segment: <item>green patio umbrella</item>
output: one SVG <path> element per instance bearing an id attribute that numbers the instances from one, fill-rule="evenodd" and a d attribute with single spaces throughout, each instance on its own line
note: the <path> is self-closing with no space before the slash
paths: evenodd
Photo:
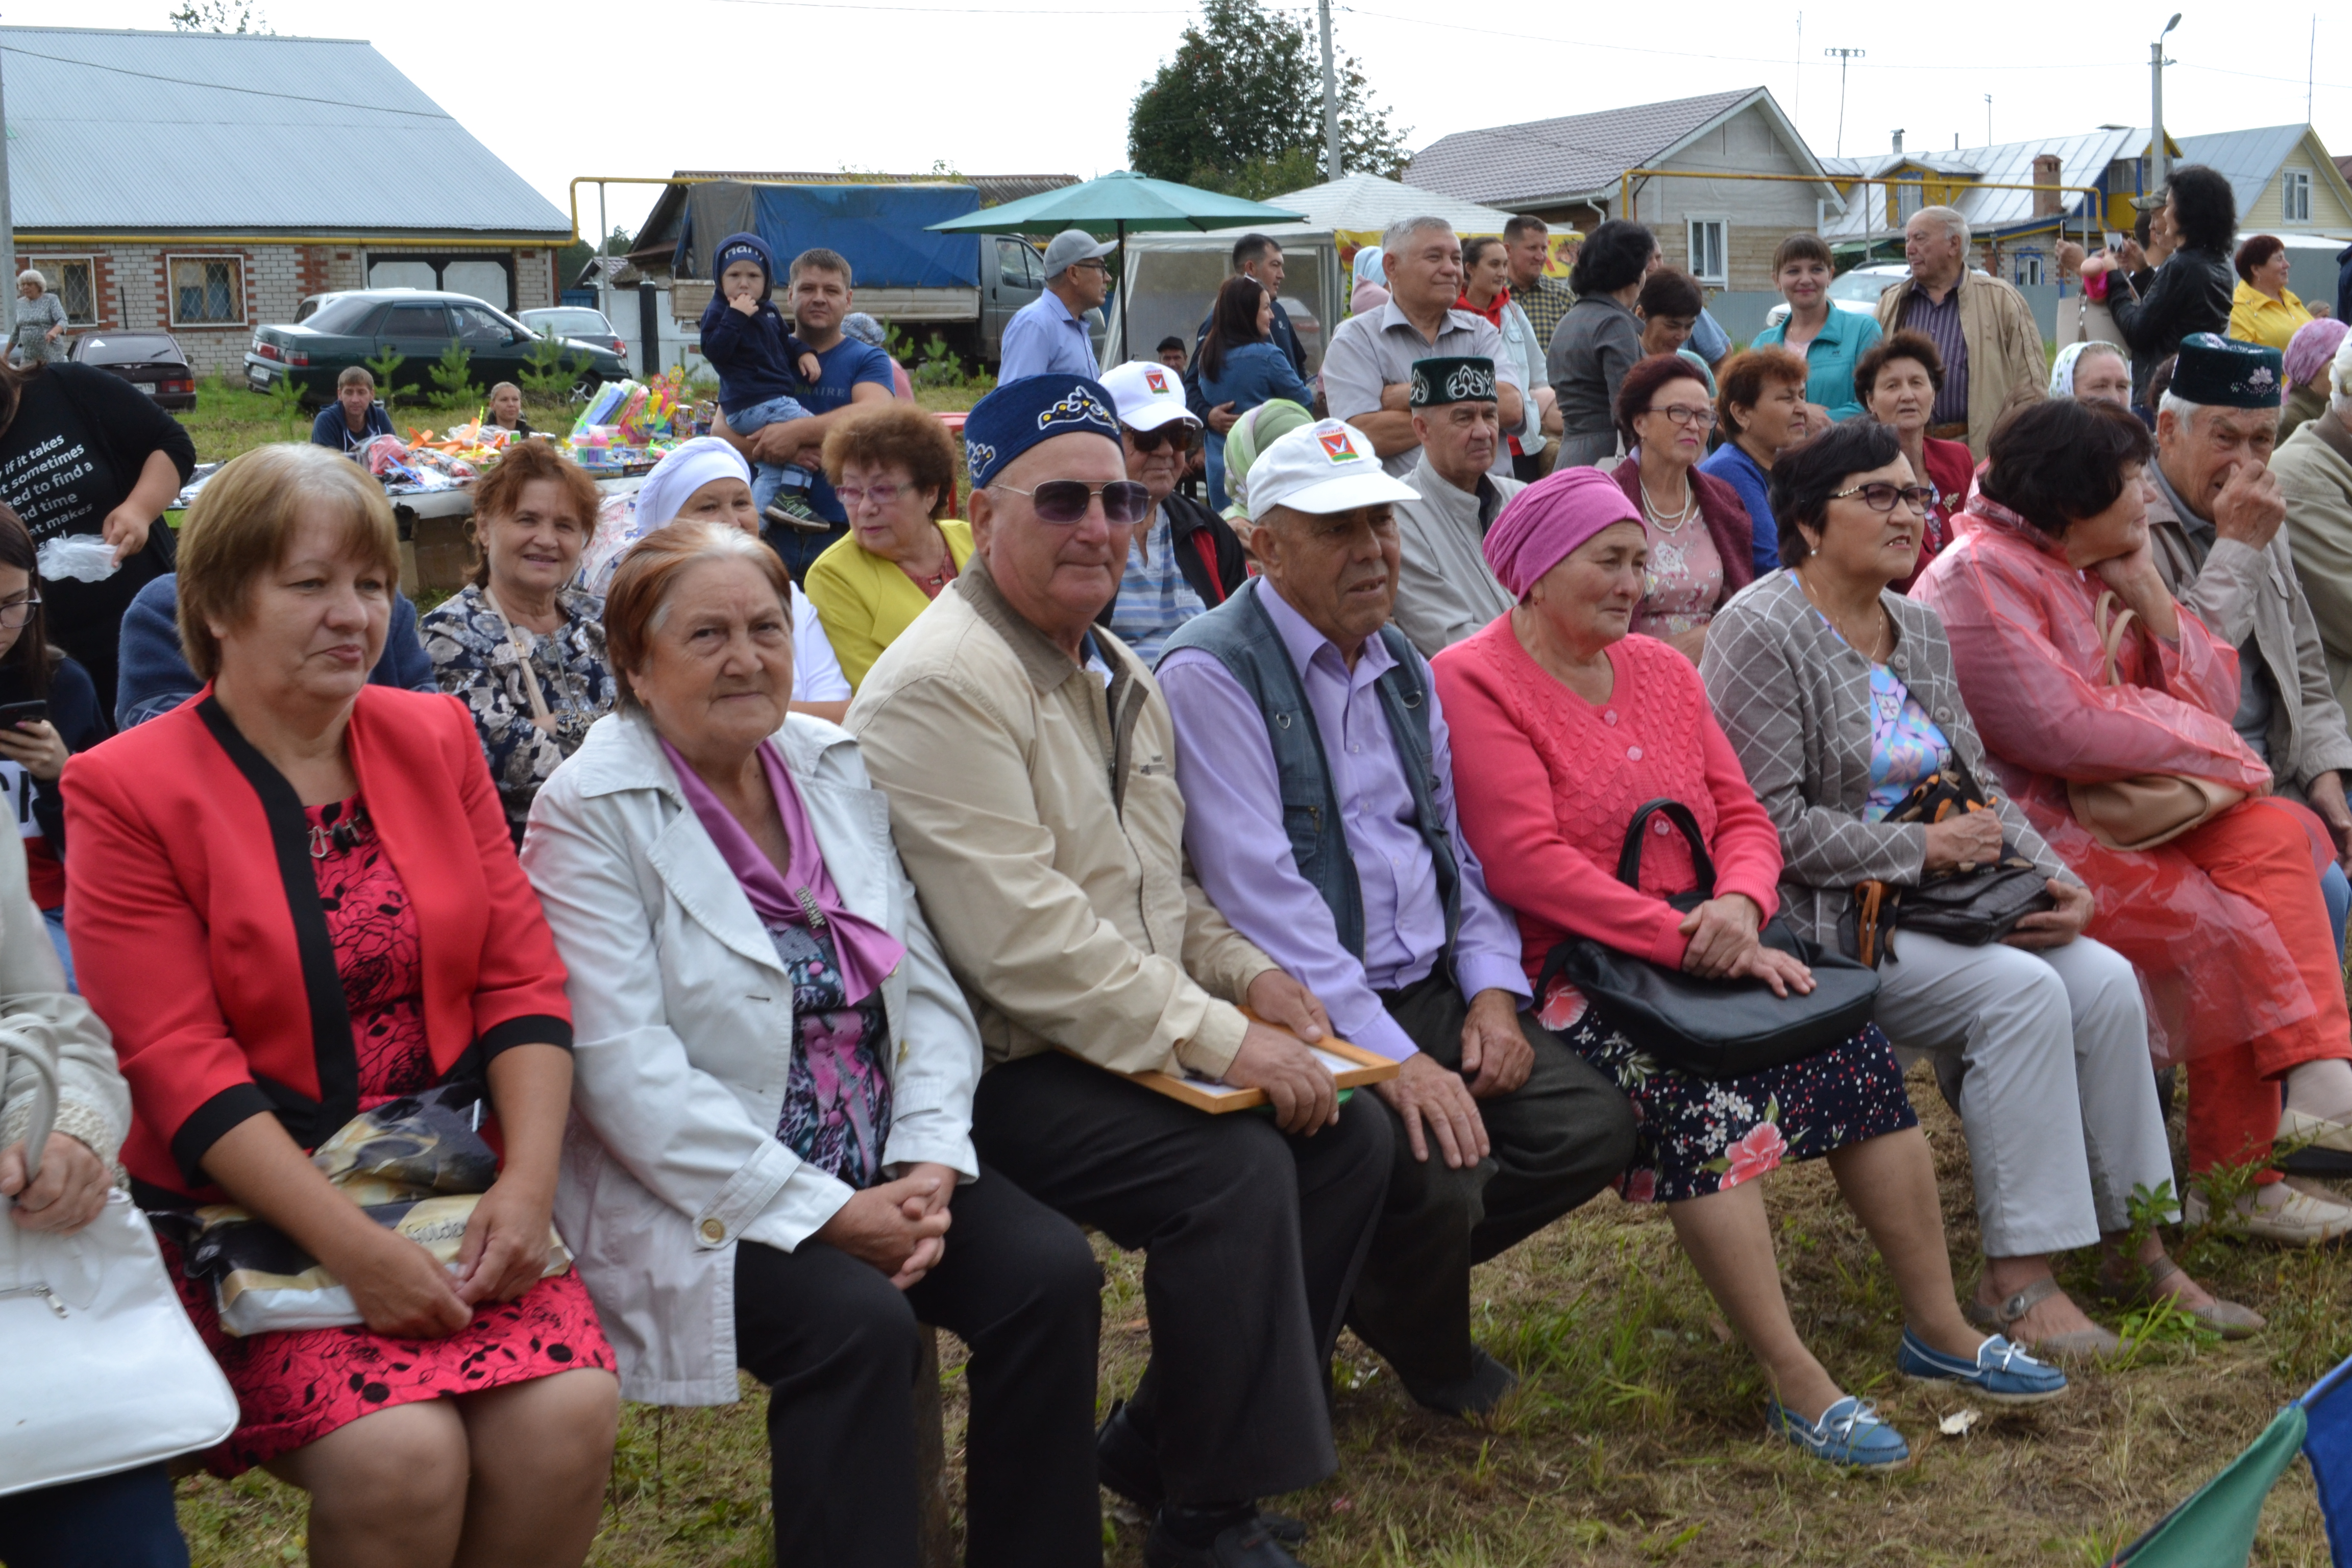
<path id="1" fill-rule="evenodd" d="M 1058 188 L 929 226 L 938 232 L 1008 232 L 1050 236 L 1074 227 L 1093 233 L 1112 232 L 1118 242 L 1124 276 L 1124 242 L 1128 231 L 1212 230 L 1255 223 L 1270 224 L 1302 220 L 1307 216 L 1264 204 L 1120 170 L 1075 185 Z M 1120 354 L 1127 357 L 1127 314 L 1122 310 Z"/>

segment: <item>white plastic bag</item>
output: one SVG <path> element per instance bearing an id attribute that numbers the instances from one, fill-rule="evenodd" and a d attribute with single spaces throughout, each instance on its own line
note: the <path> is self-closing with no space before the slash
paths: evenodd
<path id="1" fill-rule="evenodd" d="M 51 538 L 41 544 L 36 556 L 39 572 L 43 579 L 100 582 L 111 575 L 117 570 L 114 547 L 100 537 L 90 535 L 68 535 Z"/>

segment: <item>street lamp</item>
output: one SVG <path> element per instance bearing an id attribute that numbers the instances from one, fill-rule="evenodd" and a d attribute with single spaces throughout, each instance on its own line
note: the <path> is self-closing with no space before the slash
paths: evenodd
<path id="1" fill-rule="evenodd" d="M 2152 98 L 2150 169 L 2150 194 L 2163 190 L 2168 182 L 2169 169 L 2164 129 L 2163 110 L 2163 69 L 2167 62 L 2164 57 L 2164 39 L 2181 21 L 2181 14 L 2174 13 L 2151 47 L 2151 89 Z"/>

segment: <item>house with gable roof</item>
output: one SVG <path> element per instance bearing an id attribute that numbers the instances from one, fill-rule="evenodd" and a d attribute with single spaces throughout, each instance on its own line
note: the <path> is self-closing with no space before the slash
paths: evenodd
<path id="1" fill-rule="evenodd" d="M 1844 205 L 1835 183 L 1766 88 L 1758 88 L 1465 132 L 1443 137 L 1417 153 L 1402 177 L 1408 184 L 1587 231 L 1607 217 L 1633 217 L 1651 226 L 1669 263 L 1684 268 L 1712 289 L 1769 290 L 1771 253 L 1789 233 L 1815 228 Z M 1652 171 L 1626 181 L 1628 170 Z"/>

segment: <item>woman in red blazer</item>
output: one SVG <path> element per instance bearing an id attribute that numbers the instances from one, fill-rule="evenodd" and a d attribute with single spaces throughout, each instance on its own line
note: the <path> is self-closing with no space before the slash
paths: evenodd
<path id="1" fill-rule="evenodd" d="M 208 1284 L 184 1283 L 184 1300 L 241 1396 L 241 1426 L 210 1460 L 225 1475 L 257 1463 L 311 1493 L 310 1560 L 445 1567 L 457 1560 L 576 1568 L 593 1537 L 617 1415 L 613 1359 L 584 1289 L 569 1271 L 545 1279 L 551 1208 L 572 1076 L 564 969 L 512 847 L 470 719 L 452 699 L 367 685 L 386 636 L 399 557 L 389 506 L 361 468 L 324 449 L 283 445 L 238 458 L 211 481 L 183 531 L 178 590 L 182 641 L 207 688 L 179 709 L 73 760 L 68 837 L 76 885 L 68 925 L 87 949 L 84 994 L 113 1029 L 135 1113 L 123 1157 L 142 1204 L 153 1211 L 230 1202 L 270 1224 L 348 1287 L 364 1326 L 224 1334 Z M 478 1201 L 455 1268 L 371 1218 L 307 1156 L 359 1112 L 441 1086 L 483 1085 L 499 1174 Z"/>

